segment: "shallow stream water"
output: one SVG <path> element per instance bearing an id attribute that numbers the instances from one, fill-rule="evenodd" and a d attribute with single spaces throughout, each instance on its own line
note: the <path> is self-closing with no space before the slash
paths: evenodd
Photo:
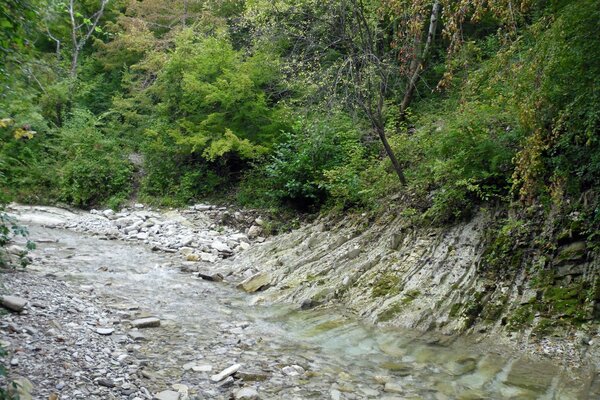
<path id="1" fill-rule="evenodd" d="M 235 363 L 241 363 L 248 379 L 242 384 L 257 387 L 262 399 L 365 399 L 369 398 L 414 399 L 585 399 L 585 375 L 566 370 L 556 362 L 527 360 L 524 356 L 482 347 L 466 339 L 459 341 L 397 329 L 384 329 L 362 324 L 339 308 L 320 310 L 304 310 L 282 305 L 253 305 L 253 297 L 222 283 L 209 282 L 180 271 L 175 256 L 153 252 L 143 245 L 104 240 L 67 230 L 47 228 L 32 222 L 30 229 L 31 239 L 43 239 L 34 254 L 38 260 L 32 268 L 37 271 L 52 274 L 101 297 L 108 308 L 124 319 L 148 315 L 161 318 L 161 327 L 142 330 L 150 340 L 142 343 L 136 354 L 155 375 L 149 387 L 158 391 L 175 383 L 189 385 L 191 398 L 229 398 L 234 388 L 220 387 L 209 381 L 210 375 Z M 281 369 L 289 365 L 299 365 L 307 372 L 299 376 L 286 376 Z M 197 372 L 183 367 L 190 363 L 213 366 L 213 372 Z"/>

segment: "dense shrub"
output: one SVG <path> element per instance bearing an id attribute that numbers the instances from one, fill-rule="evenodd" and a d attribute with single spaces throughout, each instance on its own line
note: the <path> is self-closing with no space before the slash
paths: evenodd
<path id="1" fill-rule="evenodd" d="M 361 131 L 349 117 L 339 113 L 328 116 L 320 114 L 298 120 L 293 133 L 286 133 L 284 139 L 276 148 L 273 155 L 265 166 L 263 176 L 267 180 L 266 195 L 277 203 L 291 205 L 297 208 L 306 210 L 323 204 L 328 201 L 335 203 L 360 203 L 361 172 L 367 165 L 367 149 L 361 142 Z"/>
<path id="2" fill-rule="evenodd" d="M 59 185 L 62 199 L 74 205 L 86 207 L 107 202 L 111 198 L 118 198 L 125 199 L 130 191 L 132 168 L 121 150 L 117 141 L 107 137 L 98 129 L 96 119 L 89 111 L 81 110 L 75 110 L 70 118 L 58 132 L 56 147 L 61 159 L 59 173 Z"/>

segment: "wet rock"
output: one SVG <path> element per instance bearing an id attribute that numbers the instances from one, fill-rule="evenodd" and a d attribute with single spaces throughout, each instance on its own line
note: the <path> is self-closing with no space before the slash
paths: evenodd
<path id="1" fill-rule="evenodd" d="M 169 390 L 165 390 L 156 394 L 153 398 L 153 400 L 179 400 L 181 396 L 181 394 L 177 391 Z"/>
<path id="2" fill-rule="evenodd" d="M 256 389 L 248 387 L 244 388 L 242 388 L 235 392 L 234 395 L 234 399 L 237 400 L 255 400 L 259 399 L 259 395 Z"/>
<path id="3" fill-rule="evenodd" d="M 243 281 L 236 287 L 250 293 L 255 292 L 266 286 L 268 286 L 271 282 L 271 275 L 266 272 L 259 272 L 249 277 Z"/>
<path id="4" fill-rule="evenodd" d="M 212 366 L 210 365 L 195 365 L 191 367 L 192 371 L 197 372 L 211 372 L 212 370 Z"/>
<path id="5" fill-rule="evenodd" d="M 305 372 L 304 368 L 298 365 L 290 365 L 292 366 L 287 366 L 283 368 L 282 367 L 282 371 L 285 375 L 290 376 L 298 376 L 304 374 Z"/>
<path id="6" fill-rule="evenodd" d="M 399 394 L 404 392 L 404 390 L 402 386 L 400 384 L 392 382 L 387 382 L 384 387 L 384 391 L 390 393 L 397 393 Z"/>
<path id="7" fill-rule="evenodd" d="M 22 312 L 25 307 L 27 303 L 27 300 L 16 296 L 12 296 L 6 295 L 8 296 L 2 296 L 1 301 L 2 306 L 9 310 L 16 312 Z"/>
<path id="8" fill-rule="evenodd" d="M 208 281 L 219 282 L 223 281 L 224 278 L 222 274 L 220 273 L 198 272 L 198 277 Z"/>
<path id="9" fill-rule="evenodd" d="M 235 377 L 240 379 L 244 381 L 245 382 L 254 382 L 265 381 L 268 379 L 268 375 L 264 373 L 260 372 L 246 371 L 238 371 L 235 375 Z"/>
<path id="10" fill-rule="evenodd" d="M 142 332 L 134 331 L 130 331 L 129 333 L 128 331 L 128 336 L 133 340 L 138 342 L 147 340 L 146 336 L 141 333 Z"/>
<path id="11" fill-rule="evenodd" d="M 230 376 L 229 376 L 217 384 L 217 387 L 225 387 L 233 385 L 234 381 L 234 378 Z"/>
<path id="12" fill-rule="evenodd" d="M 189 395 L 189 389 L 187 385 L 181 384 L 173 384 L 171 388 L 175 390 L 180 394 L 180 398 L 183 400 L 187 400 Z"/>
<path id="13" fill-rule="evenodd" d="M 134 320 L 131 323 L 133 326 L 139 329 L 146 328 L 159 327 L 161 323 L 159 319 L 154 317 L 148 317 L 146 318 L 142 318 Z"/>
<path id="14" fill-rule="evenodd" d="M 219 373 L 214 375 L 209 378 L 213 382 L 219 382 L 232 375 L 238 371 L 241 367 L 241 364 L 235 364 L 225 369 Z"/>

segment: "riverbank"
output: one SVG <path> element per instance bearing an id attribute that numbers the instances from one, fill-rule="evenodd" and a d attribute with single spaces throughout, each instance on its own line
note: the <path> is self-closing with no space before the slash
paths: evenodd
<path id="1" fill-rule="evenodd" d="M 51 304 L 60 304 L 62 296 L 84 302 L 90 299 L 89 312 L 67 312 L 52 307 L 45 315 L 29 304 L 28 314 L 7 316 L 18 328 L 9 348 L 11 355 L 28 340 L 42 347 L 55 345 L 48 333 L 54 320 L 67 327 L 63 338 L 84 348 L 107 348 L 97 363 L 90 355 L 96 376 L 90 380 L 69 378 L 61 388 L 59 374 L 44 378 L 43 372 L 52 362 L 52 357 L 37 357 L 32 349 L 23 348 L 23 367 L 35 362 L 40 366 L 32 380 L 35 388 L 43 388 L 45 396 L 55 392 L 70 398 L 104 398 L 107 392 L 118 398 L 145 397 L 144 387 L 153 395 L 183 384 L 191 393 L 208 398 L 229 398 L 246 385 L 259 392 L 262 398 L 302 398 L 310 394 L 319 398 L 444 398 L 490 395 L 494 398 L 538 398 L 541 393 L 562 398 L 584 398 L 597 390 L 591 352 L 581 352 L 575 336 L 537 341 L 505 335 L 494 338 L 489 331 L 460 336 L 434 333 L 423 334 L 421 330 L 399 330 L 393 326 L 403 325 L 392 319 L 374 329 L 356 322 L 352 314 L 375 323 L 368 317 L 375 314 L 368 304 L 385 304 L 389 299 L 351 301 L 343 295 L 319 298 L 306 295 L 349 281 L 346 277 L 356 264 L 364 265 L 364 257 L 377 257 L 367 245 L 389 249 L 385 234 L 368 242 L 369 229 L 352 236 L 353 226 L 327 226 L 324 220 L 291 233 L 262 241 L 251 239 L 249 249 L 238 249 L 214 262 L 187 260 L 187 246 L 195 252 L 219 251 L 206 243 L 179 247 L 176 251 L 156 249 L 150 238 L 144 239 L 119 227 L 119 240 L 93 227 L 107 227 L 119 219 L 97 214 L 81 214 L 46 208 L 24 208 L 17 211 L 32 227 L 32 239 L 39 241 L 29 272 L 8 274 L 7 287 L 23 297 L 48 298 Z M 196 238 L 209 237 L 229 245 L 226 238 L 246 233 L 209 224 L 203 229 L 189 223 L 196 211 L 181 219 L 160 212 L 146 219 L 180 221 L 157 225 L 176 229 L 163 237 L 178 246 L 181 242 L 178 233 L 192 232 Z M 245 367 L 225 387 L 210 381 L 210 375 L 240 362 Z M 266 285 L 250 295 L 230 287 L 242 281 L 255 282 L 258 275 Z M 158 317 L 161 324 L 144 331 L 131 326 L 133 320 L 144 317 Z M 63 356 L 86 372 L 85 354 L 58 354 Z M 27 337 L 23 329 L 38 320 L 45 343 L 39 336 Z M 113 389 L 97 383 L 106 361 Z M 349 290 L 373 292 L 374 286 L 365 286 L 365 280 L 357 280 Z M 204 280 L 196 271 L 213 276 L 220 273 L 225 283 Z M 301 281 L 297 279 L 318 266 L 325 272 Z M 283 368 L 301 365 L 302 373 L 287 375 Z M 474 228 L 457 230 L 458 237 L 473 237 Z M 96 331 L 100 328 L 115 329 L 105 337 Z M 446 232 L 447 239 L 457 243 L 457 236 Z M 585 348 L 594 352 L 595 338 Z M 432 239 L 441 249 L 447 242 Z M 265 379 L 252 381 L 249 372 Z M 65 310 L 78 310 L 67 301 Z M 137 339 L 136 330 L 150 340 Z M 201 372 L 209 364 L 213 372 Z M 342 260 L 333 266 L 329 259 Z M 110 339 L 109 346 L 97 344 Z M 121 393 L 135 387 L 135 393 Z M 86 235 L 78 231 L 88 226 Z M 347 318 L 340 310 L 349 309 Z M 19 371 L 17 364 L 11 376 Z"/>

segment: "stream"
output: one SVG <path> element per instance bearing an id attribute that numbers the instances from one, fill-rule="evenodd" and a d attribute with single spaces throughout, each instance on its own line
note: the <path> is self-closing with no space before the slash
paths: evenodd
<path id="1" fill-rule="evenodd" d="M 562 368 L 557 362 L 529 359 L 522 355 L 482 346 L 471 339 L 457 340 L 398 329 L 372 327 L 361 323 L 341 309 L 300 310 L 296 307 L 276 304 L 255 304 L 253 296 L 238 290 L 223 282 L 210 282 L 179 270 L 173 255 L 150 251 L 148 246 L 116 240 L 104 240 L 72 231 L 45 227 L 48 219 L 23 218 L 29 226 L 30 238 L 39 241 L 28 273 L 49 275 L 84 293 L 93 293 L 109 311 L 107 322 L 117 332 L 101 339 L 135 344 L 127 350 L 143 367 L 144 374 L 137 374 L 151 393 L 170 389 L 173 384 L 186 386 L 190 399 L 230 399 L 240 387 L 253 387 L 263 399 L 586 399 L 586 374 Z M 123 338 L 130 330 L 129 320 L 153 315 L 161 320 L 161 326 L 139 330 L 146 340 L 125 342 Z M 211 382 L 210 376 L 236 363 L 242 365 L 233 382 Z M 73 395 L 60 398 L 108 398 L 137 399 L 134 394 L 118 392 L 118 387 L 101 394 Z"/>

